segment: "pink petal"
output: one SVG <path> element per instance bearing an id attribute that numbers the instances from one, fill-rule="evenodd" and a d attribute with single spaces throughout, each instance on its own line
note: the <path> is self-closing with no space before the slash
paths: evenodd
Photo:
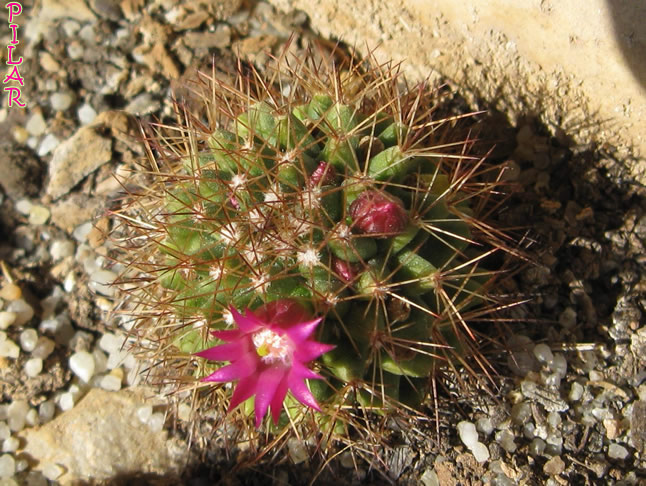
<path id="1" fill-rule="evenodd" d="M 233 341 L 241 338 L 245 334 L 238 329 L 229 330 L 213 331 L 211 334 L 215 337 L 221 340 L 226 341 Z"/>
<path id="2" fill-rule="evenodd" d="M 321 355 L 335 348 L 335 346 L 327 344 L 314 341 L 307 341 L 301 344 L 296 350 L 294 354 L 295 360 L 300 362 L 305 363 L 309 362 L 315 359 Z"/>
<path id="3" fill-rule="evenodd" d="M 237 311 L 232 305 L 230 310 L 234 319 L 240 330 L 246 333 L 250 333 L 254 331 L 263 326 L 263 322 L 250 311 L 248 310 L 244 316 Z"/>
<path id="4" fill-rule="evenodd" d="M 290 374 L 294 379 L 298 378 L 319 379 L 323 379 L 323 377 L 317 373 L 298 362 L 294 362 Z"/>
<path id="5" fill-rule="evenodd" d="M 290 375 L 288 378 L 288 386 L 292 394 L 300 403 L 316 410 L 320 412 L 320 408 L 314 397 L 309 390 L 304 380 L 294 377 Z"/>
<path id="6" fill-rule="evenodd" d="M 270 405 L 271 407 L 271 412 L 274 424 L 277 425 L 279 420 L 282 409 L 283 403 L 288 390 L 288 379 L 285 375 L 280 382 L 277 387 L 273 398 Z"/>
<path id="7" fill-rule="evenodd" d="M 235 389 L 228 408 L 228 411 L 230 411 L 249 398 L 256 392 L 257 384 L 257 375 L 251 375 L 251 376 L 241 379 L 238 383 Z"/>
<path id="8" fill-rule="evenodd" d="M 307 322 L 300 323 L 286 330 L 286 333 L 292 340 L 296 345 L 300 344 L 308 338 L 322 320 L 322 317 L 314 320 Z"/>
<path id="9" fill-rule="evenodd" d="M 255 406 L 256 428 L 260 427 L 262 420 L 265 415 L 270 404 L 277 390 L 278 385 L 285 376 L 286 372 L 285 368 L 272 366 L 260 373 L 258 379 L 258 385 L 256 391 Z"/>
<path id="10" fill-rule="evenodd" d="M 246 352 L 248 352 L 248 347 L 244 344 L 248 343 L 239 340 L 227 343 L 206 349 L 194 354 L 197 356 L 213 361 L 232 361 L 238 358 Z"/>
<path id="11" fill-rule="evenodd" d="M 227 382 L 247 377 L 256 371 L 258 359 L 251 353 L 247 353 L 243 355 L 236 361 L 219 369 L 210 375 L 202 379 L 202 381 L 217 382 Z"/>

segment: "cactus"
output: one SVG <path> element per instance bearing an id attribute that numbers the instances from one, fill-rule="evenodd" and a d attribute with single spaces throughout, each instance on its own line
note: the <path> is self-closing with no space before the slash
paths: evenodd
<path id="1" fill-rule="evenodd" d="M 281 57 L 268 77 L 240 74 L 231 85 L 215 75 L 202 75 L 204 114 L 188 114 L 178 109 L 184 125 L 177 127 L 156 125 L 146 143 L 151 162 L 147 189 L 131 194 L 130 204 L 118 214 L 128 227 L 123 259 L 138 285 L 129 290 L 137 321 L 133 330 L 150 349 L 161 373 L 202 393 L 215 393 L 219 402 L 236 405 L 248 398 L 236 417 L 247 416 L 256 394 L 256 426 L 260 426 L 269 405 L 277 428 L 296 422 L 343 434 L 350 431 L 354 409 L 383 415 L 422 408 L 433 375 L 440 369 L 462 363 L 476 351 L 477 337 L 469 324 L 469 317 L 482 317 L 496 305 L 489 292 L 495 271 L 485 269 L 482 262 L 501 247 L 495 232 L 481 219 L 496 184 L 482 158 L 469 155 L 473 141 L 455 126 L 461 116 L 445 117 L 436 114 L 437 93 L 423 84 L 409 90 L 394 66 L 347 63 L 338 68 L 331 58 L 310 55 L 292 65 Z M 284 305 L 301 313 L 294 323 L 310 322 L 308 346 L 317 351 L 299 357 L 300 377 L 309 378 L 309 392 L 300 385 L 293 401 L 276 374 L 272 386 L 263 388 L 262 379 L 244 387 L 244 378 L 277 362 L 290 363 L 298 341 L 270 355 L 295 328 L 288 322 L 253 335 L 276 306 Z M 237 381 L 240 393 L 231 399 L 231 388 L 215 382 Z M 236 365 L 247 352 L 255 364 Z"/>

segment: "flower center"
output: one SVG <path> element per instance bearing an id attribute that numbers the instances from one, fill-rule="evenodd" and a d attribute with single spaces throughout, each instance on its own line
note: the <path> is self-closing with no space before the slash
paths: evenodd
<path id="1" fill-rule="evenodd" d="M 252 337 L 252 342 L 256 348 L 256 352 L 263 362 L 270 364 L 275 363 L 279 361 L 287 365 L 291 363 L 292 355 L 292 347 L 288 336 L 281 336 L 267 328 L 256 333 Z"/>

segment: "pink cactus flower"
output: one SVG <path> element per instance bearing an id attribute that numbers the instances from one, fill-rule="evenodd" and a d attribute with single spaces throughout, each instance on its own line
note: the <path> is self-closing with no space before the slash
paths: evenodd
<path id="1" fill-rule="evenodd" d="M 198 352 L 197 356 L 216 361 L 232 362 L 201 380 L 209 382 L 226 382 L 238 380 L 229 407 L 229 411 L 255 394 L 255 416 L 256 428 L 260 426 L 270 406 L 274 424 L 278 423 L 283 403 L 288 390 L 302 404 L 319 411 L 320 407 L 308 388 L 305 379 L 323 379 L 320 375 L 309 369 L 306 364 L 335 347 L 309 339 L 322 318 L 311 319 L 305 309 L 296 300 L 282 299 L 267 303 L 254 311 L 247 310 L 244 316 L 231 306 L 230 310 L 238 329 L 219 331 L 211 333 L 226 343 Z"/>
<path id="2" fill-rule="evenodd" d="M 355 280 L 357 273 L 355 266 L 350 263 L 340 259 L 334 257 L 332 265 L 334 271 L 343 281 L 348 282 L 352 282 Z"/>
<path id="3" fill-rule="evenodd" d="M 369 234 L 383 234 L 383 237 L 400 233 L 404 230 L 408 222 L 408 216 L 401 202 L 395 197 L 373 190 L 366 190 L 358 195 L 358 196 L 351 204 L 349 208 L 349 213 L 354 222 L 354 228 L 361 232 Z"/>

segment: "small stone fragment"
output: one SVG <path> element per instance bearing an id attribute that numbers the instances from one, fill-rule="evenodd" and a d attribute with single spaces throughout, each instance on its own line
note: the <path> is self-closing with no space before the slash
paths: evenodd
<path id="1" fill-rule="evenodd" d="M 54 351 L 55 347 L 55 343 L 49 338 L 44 336 L 40 336 L 32 353 L 32 357 L 44 360 Z"/>
<path id="2" fill-rule="evenodd" d="M 294 464 L 299 464 L 304 462 L 308 460 L 309 456 L 307 449 L 302 439 L 295 437 L 291 437 L 287 442 L 288 450 L 290 458 Z"/>
<path id="3" fill-rule="evenodd" d="M 39 406 L 38 412 L 39 418 L 41 423 L 45 423 L 49 421 L 54 417 L 55 411 L 55 404 L 53 400 L 49 400 L 42 402 Z"/>
<path id="4" fill-rule="evenodd" d="M 565 469 L 565 464 L 563 460 L 562 460 L 560 456 L 554 456 L 544 464 L 543 471 L 547 474 L 551 476 L 555 476 L 561 474 Z"/>
<path id="5" fill-rule="evenodd" d="M 10 437 L 6 439 L 5 439 L 2 444 L 2 451 L 7 453 L 14 452 L 19 448 L 20 443 L 18 438 L 14 437 Z"/>
<path id="6" fill-rule="evenodd" d="M 543 364 L 548 364 L 552 362 L 554 356 L 549 346 L 543 343 L 540 343 L 535 346 L 533 351 L 534 355 L 539 362 Z"/>
<path id="7" fill-rule="evenodd" d="M 570 392 L 568 398 L 571 402 L 579 401 L 580 400 L 582 396 L 584 391 L 584 387 L 579 383 L 575 381 L 571 384 Z"/>
<path id="8" fill-rule="evenodd" d="M 13 457 L 9 454 L 3 454 L 0 458 L 0 477 L 5 478 L 13 476 L 15 473 L 15 461 Z"/>
<path id="9" fill-rule="evenodd" d="M 160 432 L 163 430 L 163 426 L 165 422 L 165 418 L 164 413 L 158 412 L 152 414 L 148 420 L 147 423 L 150 428 L 153 432 Z"/>
<path id="10" fill-rule="evenodd" d="M 17 314 L 14 312 L 4 311 L 0 311 L 0 330 L 4 330 L 6 329 L 13 324 L 16 320 Z"/>
<path id="11" fill-rule="evenodd" d="M 114 375 L 108 374 L 101 379 L 100 385 L 104 390 L 111 391 L 117 391 L 121 389 L 121 383 L 122 385 L 121 379 Z"/>
<path id="12" fill-rule="evenodd" d="M 66 393 L 61 394 L 59 400 L 59 406 L 63 412 L 71 409 L 73 408 L 75 403 L 74 396 L 73 394 L 69 392 L 64 392 Z"/>
<path id="13" fill-rule="evenodd" d="M 190 420 L 191 415 L 192 411 L 190 406 L 188 404 L 182 403 L 178 405 L 177 417 L 182 421 L 186 421 Z"/>
<path id="14" fill-rule="evenodd" d="M 49 134 L 45 136 L 37 150 L 37 155 L 41 157 L 45 156 L 51 152 L 59 146 L 60 142 L 56 136 L 52 134 Z"/>
<path id="15" fill-rule="evenodd" d="M 35 349 L 38 339 L 38 334 L 35 329 L 29 328 L 22 331 L 19 337 L 20 344 L 22 349 L 27 352 L 31 352 Z"/>
<path id="16" fill-rule="evenodd" d="M 457 428 L 458 433 L 461 440 L 469 449 L 478 441 L 478 436 L 475 425 L 473 423 L 466 421 L 462 421 L 458 423 Z"/>
<path id="17" fill-rule="evenodd" d="M 109 297 L 115 296 L 116 288 L 111 284 L 117 279 L 118 275 L 114 272 L 107 270 L 98 270 L 93 272 L 90 276 L 89 288 L 93 291 Z"/>
<path id="18" fill-rule="evenodd" d="M 17 359 L 20 354 L 20 349 L 16 343 L 8 339 L 0 342 L 0 357 L 4 357 L 13 359 Z"/>
<path id="19" fill-rule="evenodd" d="M 489 450 L 486 445 L 481 442 L 476 442 L 471 449 L 471 453 L 472 452 L 477 462 L 483 463 L 489 460 L 490 456 Z"/>
<path id="20" fill-rule="evenodd" d="M 82 105 L 79 109 L 77 113 L 80 121 L 82 125 L 87 125 L 93 122 L 96 117 L 97 117 L 97 113 L 92 106 L 86 103 Z"/>
<path id="21" fill-rule="evenodd" d="M 611 443 L 608 448 L 608 457 L 612 459 L 620 460 L 624 460 L 628 458 L 630 452 L 626 448 L 619 444 L 615 443 Z"/>
<path id="22" fill-rule="evenodd" d="M 50 254 L 54 261 L 58 261 L 70 256 L 74 255 L 75 246 L 73 242 L 69 240 L 56 240 L 51 243 L 50 249 Z"/>
<path id="23" fill-rule="evenodd" d="M 26 361 L 24 367 L 25 373 L 30 377 L 34 377 L 38 376 L 41 372 L 43 368 L 43 363 L 42 359 L 37 358 L 33 358 Z"/>
<path id="24" fill-rule="evenodd" d="M 60 93 L 54 93 L 50 98 L 50 102 L 53 109 L 57 111 L 64 111 L 68 109 L 71 105 L 73 101 L 73 98 L 71 94 L 66 92 Z"/>
<path id="25" fill-rule="evenodd" d="M 147 423 L 152 415 L 153 411 L 153 410 L 152 406 L 148 405 L 144 405 L 144 406 L 138 408 L 137 411 L 137 416 L 142 423 Z"/>
<path id="26" fill-rule="evenodd" d="M 25 126 L 26 130 L 33 136 L 38 136 L 42 135 L 45 131 L 47 127 L 44 118 L 41 113 L 35 113 L 30 117 Z"/>
<path id="27" fill-rule="evenodd" d="M 17 326 L 21 326 L 25 324 L 31 320 L 34 315 L 34 310 L 31 305 L 22 299 L 17 299 L 10 302 L 5 311 L 16 313 L 16 318 L 13 325 Z"/>
<path id="28" fill-rule="evenodd" d="M 70 368 L 74 374 L 78 376 L 83 382 L 88 383 L 94 374 L 95 368 L 95 364 L 93 355 L 85 351 L 82 351 L 75 353 L 70 357 L 69 362 Z"/>
<path id="29" fill-rule="evenodd" d="M 7 411 L 8 415 L 8 425 L 11 430 L 15 432 L 22 430 L 24 428 L 26 415 L 29 410 L 29 405 L 26 401 L 22 400 L 14 400 L 9 406 Z"/>
<path id="30" fill-rule="evenodd" d="M 62 467 L 56 464 L 50 463 L 45 463 L 42 467 L 42 472 L 44 477 L 51 481 L 55 481 L 66 471 Z"/>

